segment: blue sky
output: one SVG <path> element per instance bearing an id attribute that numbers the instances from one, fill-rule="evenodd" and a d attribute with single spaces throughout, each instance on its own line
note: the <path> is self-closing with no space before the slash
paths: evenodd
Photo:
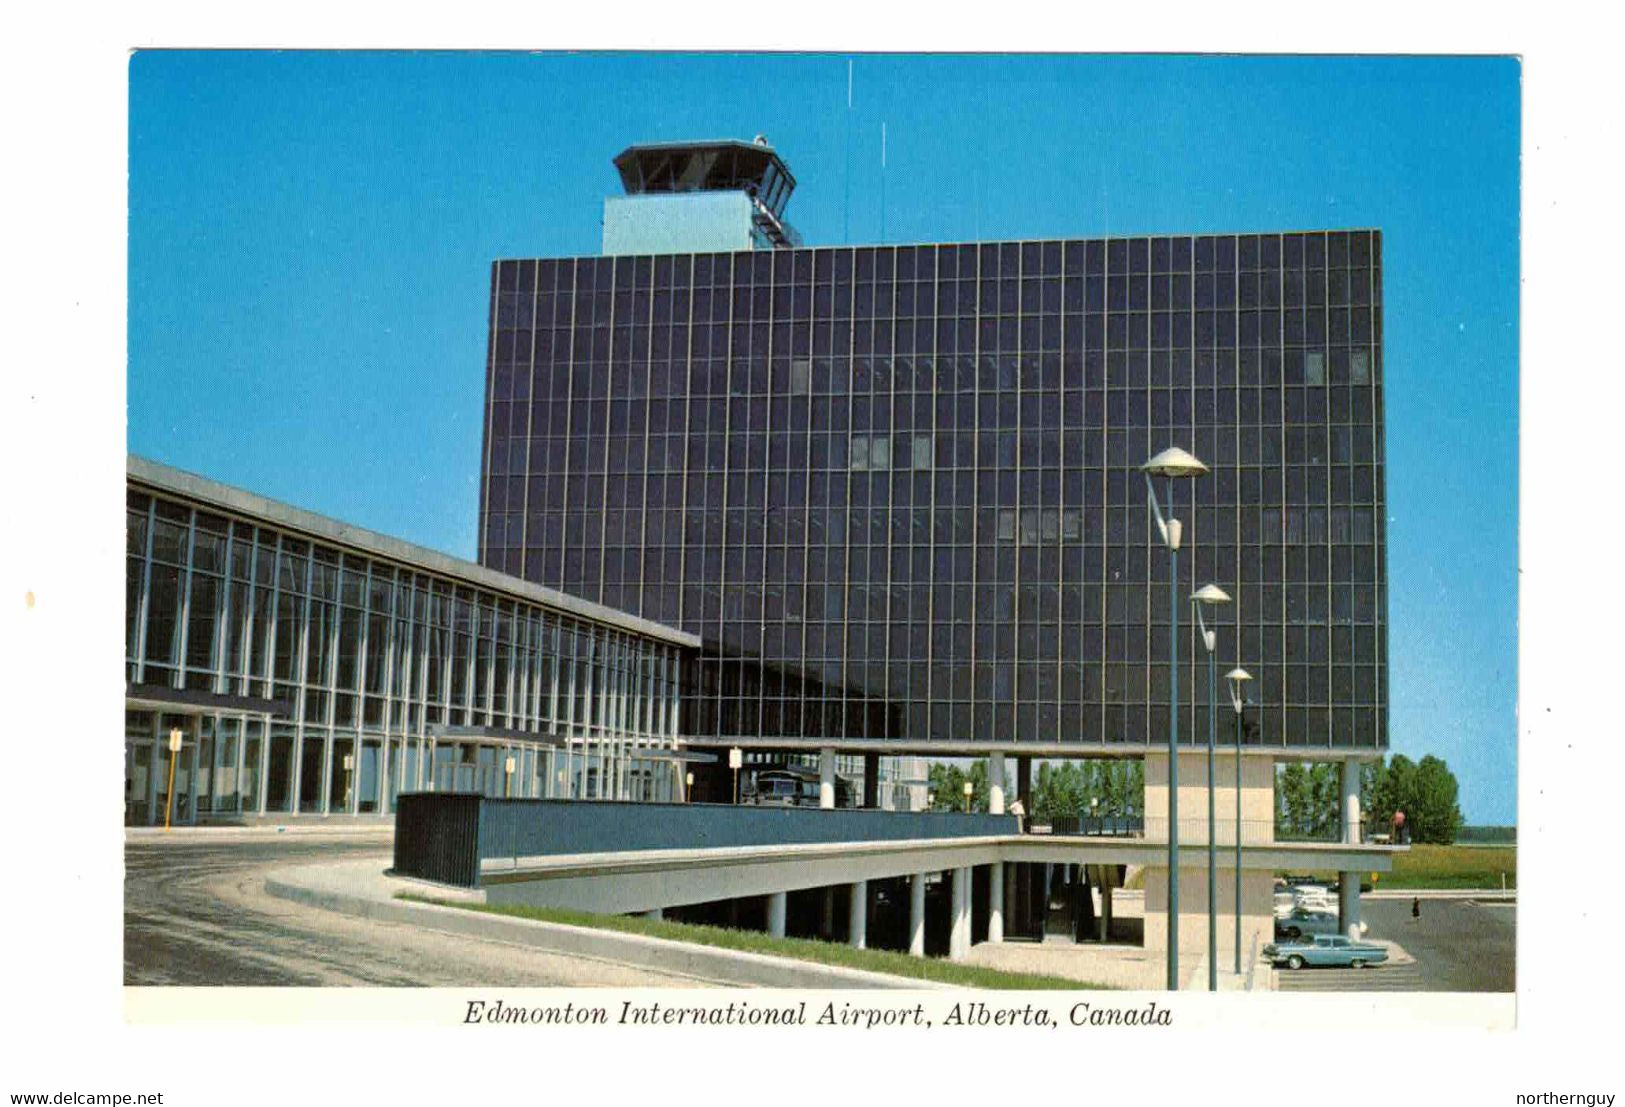
<path id="1" fill-rule="evenodd" d="M 597 253 L 602 197 L 620 191 L 610 158 L 633 141 L 767 134 L 799 179 L 788 214 L 810 245 L 1370 226 L 1384 230 L 1390 540 L 1392 741 L 1396 752 L 1444 756 L 1459 777 L 1469 822 L 1515 820 L 1520 69 L 1511 59 L 856 56 L 848 143 L 846 55 L 142 53 L 130 62 L 129 446 L 132 451 L 467 558 L 474 556 L 489 261 L 498 257 Z M 881 206 L 881 123 L 886 129 L 885 213 Z"/>

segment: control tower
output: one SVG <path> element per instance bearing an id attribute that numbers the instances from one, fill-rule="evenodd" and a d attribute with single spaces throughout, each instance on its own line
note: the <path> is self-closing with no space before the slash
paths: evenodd
<path id="1" fill-rule="evenodd" d="M 795 187 L 795 178 L 764 136 L 749 142 L 734 140 L 642 144 L 630 146 L 613 160 L 627 194 L 606 199 L 603 224 L 603 254 L 612 255 L 722 252 L 790 248 L 800 245 L 800 238 L 784 218 L 784 210 Z"/>

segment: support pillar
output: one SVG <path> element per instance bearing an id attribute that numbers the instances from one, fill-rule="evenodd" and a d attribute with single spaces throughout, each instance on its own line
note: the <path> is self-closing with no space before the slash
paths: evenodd
<path id="1" fill-rule="evenodd" d="M 988 775 L 989 785 L 989 814 L 1000 815 L 1005 814 L 1005 789 L 1004 754 L 995 752 L 990 755 Z"/>
<path id="2" fill-rule="evenodd" d="M 963 960 L 970 950 L 971 923 L 970 916 L 971 900 L 971 868 L 963 867 L 953 870 L 952 897 L 952 912 L 949 955 L 949 960 Z"/>
<path id="3" fill-rule="evenodd" d="M 787 894 L 783 892 L 770 894 L 767 898 L 767 932 L 770 936 L 783 938 L 786 932 L 786 920 Z"/>
<path id="4" fill-rule="evenodd" d="M 853 948 L 862 949 L 866 947 L 866 936 L 868 905 L 868 881 L 858 881 L 850 884 L 850 894 L 848 928 L 848 942 Z"/>
<path id="5" fill-rule="evenodd" d="M 993 943 L 1002 943 L 1004 939 L 1004 862 L 993 862 L 990 867 L 989 894 L 989 913 L 987 933 L 987 941 Z"/>
<path id="6" fill-rule="evenodd" d="M 827 939 L 833 940 L 835 936 L 834 926 L 835 908 L 835 886 L 826 886 L 822 892 L 820 923 L 820 935 Z"/>
<path id="7" fill-rule="evenodd" d="M 1020 864 L 1012 862 L 1008 864 L 1001 863 L 1004 875 L 1004 903 L 1009 914 L 1009 924 L 1011 932 L 1019 934 L 1023 932 L 1020 917 L 1020 903 L 1018 890 L 1017 873 Z"/>
<path id="8" fill-rule="evenodd" d="M 642 913 L 642 917 L 647 919 L 658 920 L 663 919 L 663 909 L 659 907 L 655 907 Z"/>
<path id="9" fill-rule="evenodd" d="M 1344 871 L 1339 873 L 1339 921 L 1342 932 L 1351 939 L 1358 939 L 1361 935 L 1360 902 L 1360 873 Z"/>
<path id="10" fill-rule="evenodd" d="M 925 908 L 926 874 L 917 872 L 909 878 L 910 893 L 909 940 L 909 954 L 922 958 L 925 954 Z"/>
<path id="11" fill-rule="evenodd" d="M 820 782 L 819 787 L 819 805 L 821 809 L 833 809 L 835 805 L 835 752 L 833 748 L 825 747 L 820 750 L 819 761 Z"/>
<path id="12" fill-rule="evenodd" d="M 881 806 L 880 802 L 879 781 L 880 759 L 879 754 L 864 754 L 863 770 L 864 778 L 862 807 L 872 809 Z"/>
<path id="13" fill-rule="evenodd" d="M 1101 927 L 1101 940 L 1108 943 L 1111 939 L 1112 918 L 1113 910 L 1112 885 L 1109 873 L 1101 883 L 1102 910 Z"/>
<path id="14" fill-rule="evenodd" d="M 1017 794 L 1027 818 L 1031 819 L 1033 815 L 1032 796 L 1032 778 L 1031 757 L 1019 756 L 1016 759 L 1016 778 Z"/>
<path id="15" fill-rule="evenodd" d="M 1346 844 L 1359 844 L 1361 840 L 1360 777 L 1360 764 L 1351 758 L 1343 761 L 1341 766 L 1342 816 L 1342 841 Z"/>

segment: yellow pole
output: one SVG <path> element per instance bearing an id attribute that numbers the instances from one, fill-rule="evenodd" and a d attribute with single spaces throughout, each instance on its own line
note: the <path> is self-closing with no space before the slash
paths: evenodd
<path id="1" fill-rule="evenodd" d="M 178 758 L 178 744 L 174 739 L 174 734 L 179 732 L 172 732 L 170 747 L 168 778 L 168 784 L 166 792 L 166 808 L 164 829 L 167 834 L 171 829 L 171 820 L 174 796 L 173 791 L 176 762 Z"/>

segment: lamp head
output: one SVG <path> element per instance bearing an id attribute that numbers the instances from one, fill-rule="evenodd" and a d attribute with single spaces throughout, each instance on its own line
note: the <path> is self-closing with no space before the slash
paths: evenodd
<path id="1" fill-rule="evenodd" d="M 1224 591 L 1212 583 L 1204 585 L 1190 596 L 1191 600 L 1196 603 L 1210 605 L 1220 605 L 1232 602 L 1231 597 Z"/>
<path id="2" fill-rule="evenodd" d="M 1229 686 L 1233 708 L 1237 714 L 1241 713 L 1245 704 L 1245 696 L 1244 692 L 1246 683 L 1253 679 L 1245 669 L 1238 667 L 1227 673 L 1225 678 Z"/>
<path id="3" fill-rule="evenodd" d="M 1178 447 L 1169 447 L 1154 456 L 1141 466 L 1141 470 L 1147 474 L 1173 478 L 1185 478 L 1201 476 L 1209 471 L 1207 466 L 1188 452 Z"/>

